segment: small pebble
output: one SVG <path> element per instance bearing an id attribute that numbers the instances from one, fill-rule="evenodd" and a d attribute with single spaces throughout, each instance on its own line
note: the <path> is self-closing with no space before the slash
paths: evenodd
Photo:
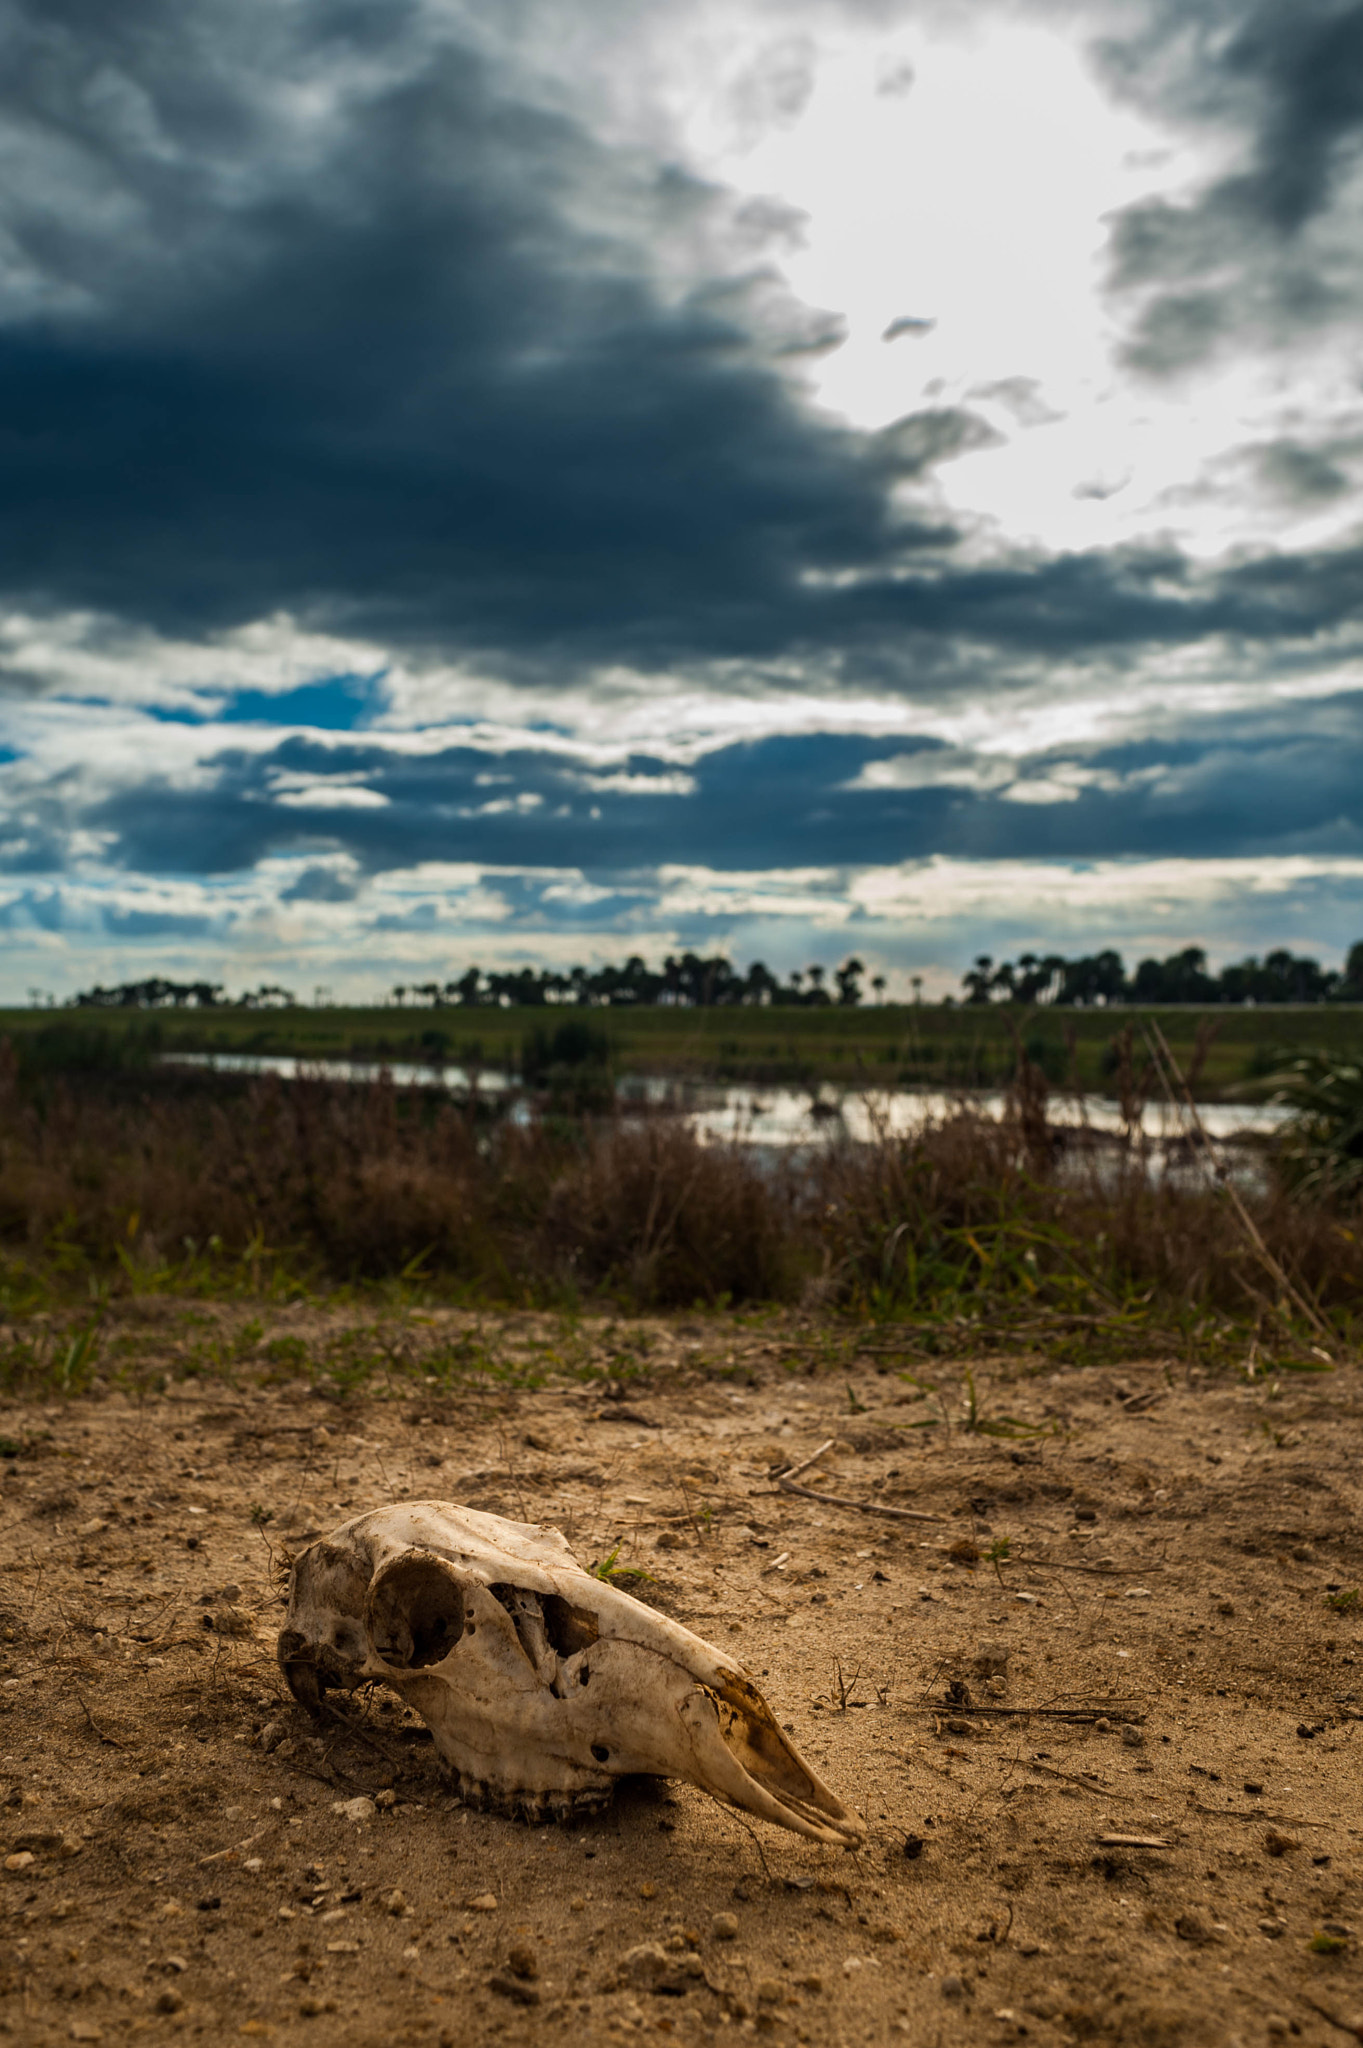
<path id="1" fill-rule="evenodd" d="M 276 1719 L 267 1723 L 260 1733 L 259 1746 L 264 1753 L 271 1753 L 283 1739 L 286 1732 L 286 1727 L 284 1721 Z"/>
<path id="2" fill-rule="evenodd" d="M 400 1917 L 406 1909 L 407 1905 L 406 1897 L 400 1888 L 395 1888 L 383 1897 L 383 1905 L 386 1912 L 393 1917 Z"/>
<path id="3" fill-rule="evenodd" d="M 783 1995 L 783 1988 L 778 1979 L 764 1978 L 757 1981 L 755 1988 L 755 1996 L 759 2004 L 768 2005 L 775 2005 L 781 2002 Z"/>
<path id="4" fill-rule="evenodd" d="M 940 1990 L 943 1997 L 950 1999 L 960 1998 L 964 1992 L 964 1985 L 961 1977 L 955 1974 L 947 1974 L 941 1979 Z"/>
<path id="5" fill-rule="evenodd" d="M 657 1887 L 652 1881 L 645 1881 L 639 1885 L 640 1896 L 648 1901 L 657 1896 Z"/>
<path id="6" fill-rule="evenodd" d="M 69 2030 L 69 2038 L 74 2041 L 83 2042 L 99 2042 L 104 2038 L 102 2029 L 95 2022 L 78 2020 L 73 2022 Z"/>
<path id="7" fill-rule="evenodd" d="M 498 1901 L 496 1895 L 490 1892 L 486 1892 L 470 1898 L 467 1902 L 467 1910 L 482 1912 L 492 1912 L 498 1909 Z"/>
<path id="8" fill-rule="evenodd" d="M 332 1803 L 331 1811 L 347 1821 L 357 1825 L 364 1824 L 376 1818 L 377 1812 L 374 1801 L 365 1794 L 351 1799 Z"/>
<path id="9" fill-rule="evenodd" d="M 984 1639 L 979 1643 L 972 1659 L 972 1669 L 975 1675 L 983 1678 L 1005 1675 L 1010 1653 L 1007 1644 L 995 1639 Z"/>
<path id="10" fill-rule="evenodd" d="M 662 1977 L 671 1973 L 672 1960 L 658 1943 L 641 1943 L 629 1949 L 621 1958 L 621 1970 L 630 1982 L 640 1987 L 649 1988 Z"/>
<path id="11" fill-rule="evenodd" d="M 1124 1745 L 1130 1748 L 1141 1748 L 1144 1744 L 1145 1738 L 1141 1729 L 1129 1723 L 1123 1725 L 1121 1729 L 1121 1740 Z"/>
<path id="12" fill-rule="evenodd" d="M 1286 1931 L 1285 1923 L 1276 1919 L 1262 1919 L 1257 1923 L 1261 1933 L 1272 1940 L 1281 1937 Z"/>
<path id="13" fill-rule="evenodd" d="M 397 1806 L 397 1792 L 391 1788 L 385 1788 L 378 1791 L 374 1796 L 374 1804 L 379 1811 L 391 1811 Z"/>
<path id="14" fill-rule="evenodd" d="M 539 1976 L 537 1953 L 528 1943 L 520 1943 L 509 1949 L 507 1961 L 508 1966 L 514 1975 L 524 1980 L 533 1980 Z"/>
<path id="15" fill-rule="evenodd" d="M 716 1941 L 727 1942 L 736 1940 L 739 1930 L 738 1916 L 730 1912 L 718 1912 L 711 1917 L 711 1935 Z"/>
<path id="16" fill-rule="evenodd" d="M 1095 1731 L 1099 1733 L 1106 1734 L 1111 1732 L 1112 1724 L 1106 1717 L 1100 1717 L 1094 1723 Z"/>
<path id="17" fill-rule="evenodd" d="M 21 1872 L 30 1869 L 34 1864 L 36 1859 L 33 1853 L 28 1851 L 22 1851 L 10 1855 L 4 1858 L 4 1866 L 7 1871 L 14 1872 Z"/>

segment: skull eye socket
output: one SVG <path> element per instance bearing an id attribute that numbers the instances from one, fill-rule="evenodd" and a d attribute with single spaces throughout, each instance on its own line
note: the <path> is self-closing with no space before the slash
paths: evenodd
<path id="1" fill-rule="evenodd" d="M 370 1628 L 375 1648 L 388 1663 L 408 1669 L 426 1668 L 443 1662 L 465 1632 L 465 1604 L 461 1588 L 445 1566 L 429 1555 L 414 1554 L 397 1560 L 384 1572 L 371 1593 Z"/>

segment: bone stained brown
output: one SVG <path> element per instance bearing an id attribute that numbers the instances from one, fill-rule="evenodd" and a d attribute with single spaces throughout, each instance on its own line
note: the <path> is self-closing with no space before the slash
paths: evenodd
<path id="1" fill-rule="evenodd" d="M 747 1675 L 719 1649 L 578 1565 L 561 1532 L 435 1501 L 393 1503 L 349 1521 L 299 1554 L 291 1570 L 289 1608 L 278 1642 L 279 1661 L 295 1699 L 316 1713 L 326 1691 L 385 1681 L 423 1717 L 464 1801 L 533 1819 L 562 1819 L 603 1808 L 620 1776 L 639 1774 L 686 1779 L 725 1803 L 824 1843 L 852 1847 L 864 1840 L 864 1825 L 800 1755 Z"/>

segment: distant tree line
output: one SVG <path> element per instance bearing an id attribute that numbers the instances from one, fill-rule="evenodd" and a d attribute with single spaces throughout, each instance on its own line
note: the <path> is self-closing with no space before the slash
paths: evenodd
<path id="1" fill-rule="evenodd" d="M 741 973 L 722 954 L 707 958 L 688 952 L 667 958 L 660 970 L 650 969 L 641 956 L 630 956 L 622 966 L 608 965 L 592 970 L 577 965 L 567 971 L 528 968 L 485 973 L 473 965 L 458 980 L 397 985 L 391 993 L 400 1004 L 409 1001 L 443 1007 L 578 1005 L 611 1006 L 855 1006 L 861 1002 L 865 967 L 853 956 L 831 973 L 819 963 L 791 972 L 783 983 L 760 960 Z M 879 995 L 886 988 L 884 977 L 877 975 L 871 983 Z"/>
<path id="2" fill-rule="evenodd" d="M 1164 960 L 1144 959 L 1129 976 L 1120 953 L 1110 949 L 1076 958 L 1022 953 L 1015 962 L 981 955 L 962 978 L 967 1005 L 998 1003 L 1092 1006 L 1132 1004 L 1301 1004 L 1363 1001 L 1363 944 L 1362 940 L 1351 947 L 1342 971 L 1323 968 L 1317 960 L 1280 949 L 1208 972 L 1205 950 L 1191 946 Z M 400 1005 L 467 1008 L 516 1006 L 855 1007 L 863 1001 L 864 964 L 853 956 L 831 971 L 816 962 L 779 980 L 760 960 L 741 972 L 723 955 L 704 957 L 687 952 L 667 958 L 657 971 L 636 954 L 617 967 L 489 971 L 471 965 L 456 979 L 396 985 L 390 995 Z M 270 983 L 229 998 L 221 984 L 151 978 L 78 993 L 69 1006 L 83 1008 L 291 1008 L 298 1001 L 291 991 Z M 869 985 L 879 999 L 887 986 L 879 973 Z M 916 1000 L 922 977 L 913 976 Z"/>
<path id="3" fill-rule="evenodd" d="M 1148 957 L 1128 976 L 1121 955 L 1112 949 L 1071 960 L 1059 955 L 1021 954 L 1016 963 L 982 954 L 962 978 L 968 1005 L 996 1002 L 1082 1006 L 1133 1004 L 1309 1004 L 1329 1002 L 1363 1002 L 1363 943 L 1352 945 L 1342 971 L 1323 968 L 1317 960 L 1280 949 L 1226 966 L 1216 976 L 1208 972 L 1205 950 L 1191 946 L 1161 961 Z"/>
<path id="4" fill-rule="evenodd" d="M 234 997 L 227 997 L 223 985 L 204 982 L 180 983 L 159 977 L 105 988 L 101 986 L 75 994 L 68 1006 L 80 1008 L 199 1008 L 231 1007 L 273 1009 L 294 1007 L 297 999 L 291 991 L 275 985 L 265 985 Z"/>

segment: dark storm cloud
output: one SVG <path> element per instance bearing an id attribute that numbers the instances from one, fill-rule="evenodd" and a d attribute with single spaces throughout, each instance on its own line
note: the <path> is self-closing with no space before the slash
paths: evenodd
<path id="1" fill-rule="evenodd" d="M 1325 451 L 1289 441 L 1278 441 L 1252 450 L 1261 480 L 1270 493 L 1287 502 L 1298 505 L 1315 505 L 1335 499 L 1350 489 L 1349 477 Z"/>
<path id="2" fill-rule="evenodd" d="M 1120 747 L 1058 750 L 1015 763 L 1012 787 L 996 756 L 976 762 L 933 740 L 877 740 L 837 734 L 776 738 L 720 749 L 695 765 L 691 793 L 660 793 L 668 764 L 641 755 L 627 763 L 637 794 L 611 787 L 608 778 L 528 747 L 498 756 L 458 746 L 414 758 L 368 742 L 326 746 L 291 738 L 266 755 L 225 754 L 211 765 L 211 785 L 189 794 L 156 783 L 99 806 L 80 822 L 117 834 L 111 857 L 134 871 L 208 875 L 244 869 L 270 856 L 344 852 L 359 875 L 440 862 L 524 869 L 581 868 L 595 883 L 629 894 L 646 874 L 670 863 L 739 870 L 810 866 L 863 867 L 946 853 L 962 857 L 1070 859 L 1357 852 L 1363 845 L 1363 700 L 1362 696 L 1314 712 L 1293 708 Z M 314 865 L 289 890 L 289 901 L 345 901 L 357 883 Z M 384 800 L 362 807 L 353 800 L 357 786 Z M 305 810 L 288 800 L 302 786 L 309 792 Z"/>
<path id="3" fill-rule="evenodd" d="M 774 366 L 781 353 L 835 339 L 801 311 L 776 333 L 760 238 L 790 227 L 668 168 L 604 146 L 568 117 L 529 106 L 508 75 L 416 9 L 322 0 L 303 8 L 123 0 L 117 8 L 45 0 L 12 10 L 0 62 L 0 108 L 17 165 L 0 198 L 20 283 L 0 330 L 0 590 L 29 608 L 82 609 L 193 639 L 278 612 L 442 656 L 482 659 L 504 675 L 562 676 L 613 661 L 662 672 L 682 662 L 811 653 L 840 671 L 921 690 L 960 677 L 960 645 L 986 650 L 974 686 L 1021 655 L 1142 647 L 1227 631 L 1265 640 L 1296 625 L 1286 594 L 1197 579 L 1177 557 L 1100 553 L 981 571 L 957 566 L 951 525 L 907 512 L 893 495 L 999 436 L 967 408 L 930 407 L 873 436 L 843 430 L 803 408 Z M 665 292 L 652 275 L 656 252 L 699 234 L 750 250 L 728 279 Z M 362 724 L 364 691 L 334 685 L 328 703 L 244 697 L 226 715 Z M 1195 296 L 1162 314 L 1184 351 L 1205 313 Z"/>
<path id="4" fill-rule="evenodd" d="M 1303 0 L 1303 4 L 1246 6 L 1213 0 L 1207 6 L 1156 11 L 1142 36 L 1102 48 L 1108 76 L 1133 97 L 1181 111 L 1191 121 L 1242 133 L 1244 164 L 1182 204 L 1157 196 L 1122 211 L 1113 222 L 1112 277 L 1115 288 L 1149 293 L 1128 346 L 1128 360 L 1137 368 L 1159 375 L 1187 368 L 1238 337 L 1281 340 L 1333 319 L 1356 316 L 1360 299 L 1357 249 L 1326 248 L 1312 234 L 1329 217 L 1363 148 L 1363 0 Z"/>
<path id="5" fill-rule="evenodd" d="M 421 43 L 407 11 L 327 6 L 284 13 L 134 0 L 111 11 L 49 1 L 12 18 L 0 104 L 30 175 L 9 181 L 4 217 L 31 280 L 29 309 L 0 329 L 0 431 L 6 451 L 0 549 L 10 595 L 196 633 L 285 610 L 401 639 L 551 657 L 655 659 L 779 646 L 810 631 L 818 603 L 798 600 L 802 572 L 887 564 L 921 538 L 889 513 L 886 450 L 807 416 L 748 337 L 743 291 L 696 290 L 670 302 L 649 282 L 647 244 L 705 224 L 722 199 L 683 174 L 610 156 L 568 119 L 531 110 L 470 50 Z M 273 85 L 251 55 L 257 31 L 263 58 L 297 87 L 330 75 L 339 43 L 361 44 L 375 71 L 293 155 L 269 126 Z M 959 445 L 933 415 L 917 433 L 947 455 Z M 920 475 L 934 454 L 925 444 L 905 472 Z"/>

